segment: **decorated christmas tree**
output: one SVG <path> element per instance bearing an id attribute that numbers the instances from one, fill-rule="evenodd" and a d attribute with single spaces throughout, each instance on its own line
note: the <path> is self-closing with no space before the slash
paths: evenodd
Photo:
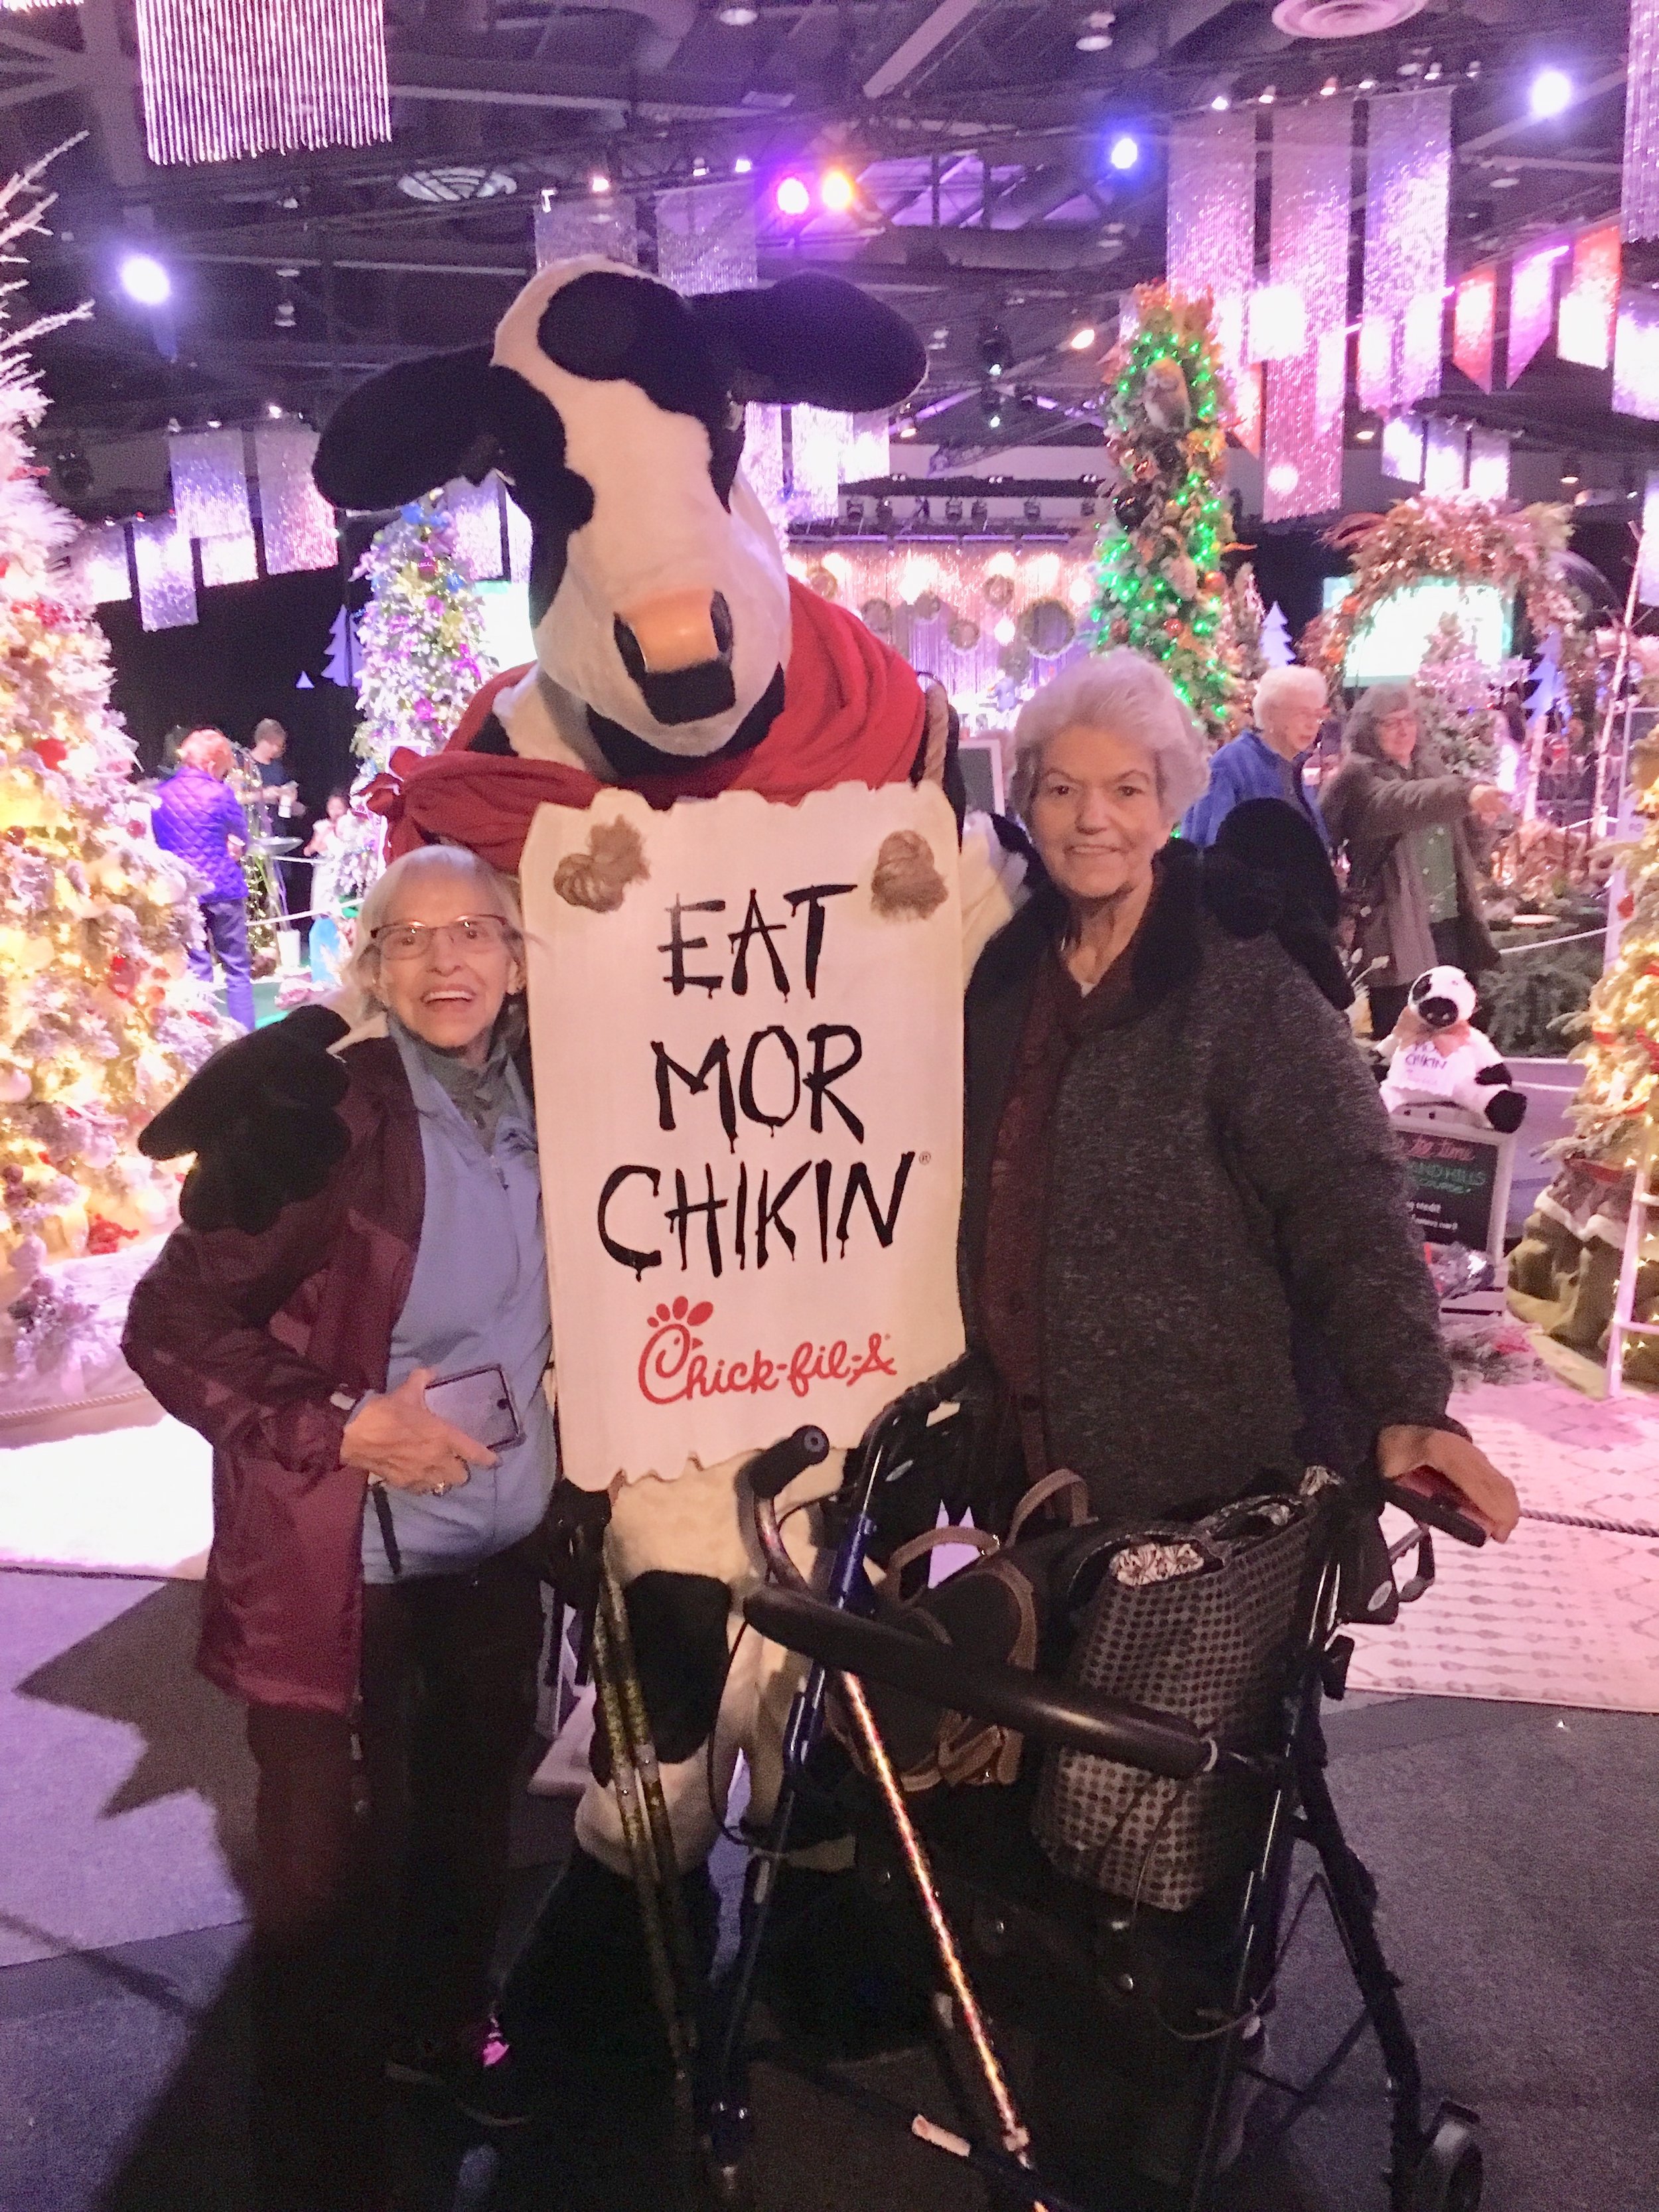
<path id="1" fill-rule="evenodd" d="M 1246 690 L 1220 559 L 1233 540 L 1223 478 L 1231 400 L 1215 346 L 1209 295 L 1189 300 L 1159 285 L 1139 287 L 1135 295 L 1139 324 L 1109 357 L 1108 447 L 1122 476 L 1098 543 L 1094 623 L 1098 649 L 1127 646 L 1159 662 L 1214 745 L 1237 732 L 1246 712 Z"/>
<path id="2" fill-rule="evenodd" d="M 29 342 L 70 317 L 52 317 L 0 336 L 0 1253 L 13 1286 L 32 1281 L 47 1260 L 113 1249 L 129 1237 L 164 1225 L 173 1211 L 178 1177 L 137 1154 L 137 1132 L 219 1042 L 220 1026 L 204 987 L 186 975 L 185 947 L 198 922 L 191 872 L 154 847 L 132 780 L 135 750 L 111 709 L 107 647 L 68 571 L 64 552 L 77 526 L 39 489 L 27 438 L 47 406 L 27 359 Z M 17 242 L 41 228 L 47 206 L 32 171 L 0 189 L 0 257 L 18 264 Z M 14 1304 L 13 1327 L 29 1324 Z"/>
<path id="3" fill-rule="evenodd" d="M 483 612 L 471 578 L 458 552 L 453 521 L 428 500 L 404 508 L 399 518 L 378 533 L 356 571 L 370 582 L 371 598 L 359 624 L 360 659 L 357 678 L 361 717 L 354 747 L 372 771 L 385 769 L 399 746 L 427 755 L 441 748 L 452 734 L 469 699 L 495 668 L 487 651 Z"/>
<path id="4" fill-rule="evenodd" d="M 1634 1163 L 1653 1141 L 1659 1121 L 1659 741 L 1650 738 L 1637 747 L 1631 767 L 1634 805 L 1645 820 L 1643 835 L 1624 860 L 1620 916 L 1624 925 L 1617 957 L 1593 988 L 1585 1024 L 1588 1036 L 1575 1055 L 1584 1062 L 1584 1077 L 1570 1113 L 1588 1156 L 1607 1164 Z"/>

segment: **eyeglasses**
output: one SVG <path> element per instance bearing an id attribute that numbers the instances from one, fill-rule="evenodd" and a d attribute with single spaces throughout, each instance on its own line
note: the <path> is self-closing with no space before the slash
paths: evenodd
<path id="1" fill-rule="evenodd" d="M 399 922 L 385 925 L 372 933 L 371 940 L 386 960 L 409 963 L 428 956 L 441 936 L 447 939 L 453 950 L 480 950 L 498 948 L 507 942 L 513 926 L 500 915 L 465 915 L 447 923 L 434 925 L 415 922 Z"/>

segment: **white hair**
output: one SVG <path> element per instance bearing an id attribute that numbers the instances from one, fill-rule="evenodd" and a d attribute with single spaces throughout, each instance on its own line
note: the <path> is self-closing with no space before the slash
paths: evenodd
<path id="1" fill-rule="evenodd" d="M 1303 665 L 1269 667 L 1257 682 L 1253 696 L 1253 712 L 1257 728 L 1266 728 L 1279 704 L 1299 701 L 1323 710 L 1329 702 L 1326 680 L 1316 670 Z"/>
<path id="2" fill-rule="evenodd" d="M 481 901 L 479 911 L 501 913 L 509 925 L 509 941 L 516 956 L 522 957 L 523 921 L 516 884 L 471 850 L 459 845 L 441 843 L 416 849 L 394 860 L 371 885 L 362 903 L 354 925 L 353 951 L 345 971 L 345 987 L 360 996 L 363 1007 L 381 1003 L 378 989 L 380 962 L 374 935 L 393 917 L 401 894 L 413 881 L 435 872 L 469 876 L 476 883 Z"/>
<path id="3" fill-rule="evenodd" d="M 1021 709 L 1013 732 L 1008 798 L 1012 811 L 1028 818 L 1045 746 L 1066 729 L 1078 726 L 1104 730 L 1145 750 L 1153 767 L 1160 805 L 1167 820 L 1175 821 L 1206 791 L 1210 778 L 1206 751 L 1199 730 L 1164 672 L 1152 661 L 1125 647 L 1077 661 L 1039 689 Z"/>

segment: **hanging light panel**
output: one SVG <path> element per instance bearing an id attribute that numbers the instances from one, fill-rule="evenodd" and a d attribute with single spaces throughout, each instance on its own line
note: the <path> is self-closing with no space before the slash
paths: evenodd
<path id="1" fill-rule="evenodd" d="M 1551 335 L 1555 313 L 1555 267 L 1567 249 L 1559 245 L 1539 248 L 1514 260 L 1510 273 L 1510 320 L 1505 380 L 1512 386 Z"/>
<path id="2" fill-rule="evenodd" d="M 1244 319 L 1254 282 L 1256 209 L 1255 112 L 1249 110 L 1179 119 L 1170 128 L 1167 207 L 1167 267 L 1170 289 L 1194 296 L 1207 289 L 1212 295 L 1218 348 L 1237 405 L 1246 365 Z"/>
<path id="3" fill-rule="evenodd" d="M 658 194 L 655 204 L 658 275 L 686 297 L 754 288 L 758 278 L 753 191 L 750 181 L 741 181 L 672 189 Z"/>
<path id="4" fill-rule="evenodd" d="M 1431 420 L 1428 425 L 1424 459 L 1423 489 L 1425 494 L 1443 495 L 1466 488 L 1467 436 L 1462 428 L 1441 420 Z"/>
<path id="5" fill-rule="evenodd" d="M 1622 234 L 1626 241 L 1659 238 L 1659 0 L 1630 0 L 1623 171 Z"/>
<path id="6" fill-rule="evenodd" d="M 339 555 L 334 511 L 317 489 L 311 473 L 318 435 L 302 424 L 286 422 L 259 424 L 253 433 L 266 569 L 271 575 L 326 568 L 334 565 Z"/>
<path id="7" fill-rule="evenodd" d="M 140 79 L 149 158 L 159 165 L 222 161 L 334 147 L 360 147 L 388 141 L 391 132 L 383 0 L 136 0 Z"/>
<path id="8" fill-rule="evenodd" d="M 137 520 L 132 524 L 132 542 L 142 625 L 146 630 L 153 631 L 193 625 L 198 618 L 191 540 L 170 515 Z"/>
<path id="9" fill-rule="evenodd" d="M 1559 306 L 1556 348 L 1560 359 L 1605 370 L 1611 361 L 1620 283 L 1621 247 L 1618 224 L 1610 223 L 1578 234 L 1573 242 L 1571 274 Z"/>
<path id="10" fill-rule="evenodd" d="M 167 441 L 173 509 L 179 528 L 189 537 L 201 540 L 245 536 L 252 531 L 244 457 L 242 432 L 238 428 L 170 434 Z"/>
<path id="11" fill-rule="evenodd" d="M 593 254 L 625 265 L 637 266 L 639 258 L 636 204 L 630 195 L 594 195 L 544 200 L 535 215 L 535 250 L 538 268 Z"/>
<path id="12" fill-rule="evenodd" d="M 252 526 L 246 532 L 234 536 L 203 538 L 198 547 L 204 586 L 209 587 L 256 580 L 258 574 L 258 545 Z"/>
<path id="13" fill-rule="evenodd" d="M 1617 319 L 1613 363 L 1612 406 L 1614 412 L 1644 420 L 1659 421 L 1659 295 L 1627 287 L 1621 295 Z"/>
<path id="14" fill-rule="evenodd" d="M 1352 102 L 1335 97 L 1278 111 L 1274 117 L 1270 288 L 1298 295 L 1305 313 L 1304 344 L 1293 357 L 1276 360 L 1267 372 L 1263 519 L 1272 520 L 1332 511 L 1341 504 L 1352 159 Z"/>
<path id="15" fill-rule="evenodd" d="M 1364 271 L 1364 313 L 1388 318 L 1395 333 L 1395 367 L 1387 396 L 1362 392 L 1363 403 L 1388 413 L 1439 388 L 1443 323 L 1443 301 L 1449 198 L 1451 91 L 1444 88 L 1374 100 L 1368 103 L 1367 192 Z"/>
<path id="16" fill-rule="evenodd" d="M 118 521 L 85 527 L 71 544 L 69 556 L 70 571 L 78 592 L 86 605 L 91 606 L 131 600 L 132 588 L 129 562 L 126 525 Z"/>
<path id="17" fill-rule="evenodd" d="M 1455 297 L 1453 359 L 1456 367 L 1484 392 L 1491 392 L 1493 384 L 1498 270 L 1495 264 L 1487 264 L 1468 272 L 1459 282 Z"/>
<path id="18" fill-rule="evenodd" d="M 1500 432 L 1476 428 L 1470 434 L 1467 489 L 1483 500 L 1497 502 L 1507 498 L 1510 490 L 1510 441 Z"/>

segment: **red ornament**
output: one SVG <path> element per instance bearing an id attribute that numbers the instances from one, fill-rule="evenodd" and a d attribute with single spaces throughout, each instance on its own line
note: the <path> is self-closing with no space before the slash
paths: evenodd
<path id="1" fill-rule="evenodd" d="M 101 1215 L 94 1215 L 90 1220 L 86 1249 L 90 1255 L 105 1255 L 118 1250 L 123 1242 L 130 1240 L 137 1235 L 137 1231 L 122 1227 Z"/>
<path id="2" fill-rule="evenodd" d="M 108 973 L 109 987 L 120 997 L 131 999 L 137 979 L 136 965 L 129 956 L 117 953 L 111 960 Z"/>
<path id="3" fill-rule="evenodd" d="M 64 741 L 55 737 L 47 736 L 35 739 L 33 748 L 48 769 L 58 770 L 63 767 L 67 757 L 68 747 Z"/>

